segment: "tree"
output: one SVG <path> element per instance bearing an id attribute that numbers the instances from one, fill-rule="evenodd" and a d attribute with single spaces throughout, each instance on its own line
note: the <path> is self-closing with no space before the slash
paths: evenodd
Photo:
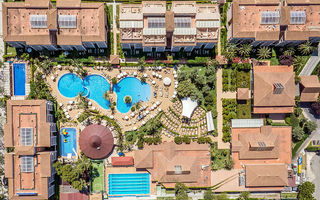
<path id="1" fill-rule="evenodd" d="M 175 190 L 176 200 L 184 200 L 188 199 L 188 197 L 187 193 L 188 187 L 186 186 L 182 183 L 176 183 L 175 186 Z"/>
<path id="2" fill-rule="evenodd" d="M 249 57 L 252 50 L 252 45 L 250 44 L 242 44 L 238 50 L 239 55 L 243 57 Z"/>
<path id="3" fill-rule="evenodd" d="M 242 191 L 238 198 L 238 200 L 249 200 L 250 192 L 244 191 L 243 193 Z"/>
<path id="4" fill-rule="evenodd" d="M 298 50 L 304 55 L 308 55 L 312 53 L 314 51 L 314 47 L 312 46 L 310 45 L 312 45 L 311 42 L 307 41 L 306 43 L 301 44 L 298 46 Z"/>
<path id="5" fill-rule="evenodd" d="M 142 83 L 146 83 L 146 79 L 143 75 L 140 79 Z"/>
<path id="6" fill-rule="evenodd" d="M 195 78 L 194 82 L 197 87 L 201 89 L 206 83 L 206 77 L 203 75 L 199 75 Z"/>
<path id="7" fill-rule="evenodd" d="M 316 103 L 312 103 L 311 106 L 312 110 L 317 114 L 320 115 L 320 102 L 314 102 Z"/>
<path id="8" fill-rule="evenodd" d="M 204 192 L 204 200 L 213 200 L 214 198 L 214 194 L 213 194 L 211 189 L 207 190 Z"/>
<path id="9" fill-rule="evenodd" d="M 118 81 L 116 77 L 113 77 L 112 80 L 112 84 L 115 85 L 119 82 Z"/>
<path id="10" fill-rule="evenodd" d="M 174 141 L 175 143 L 180 145 L 181 143 L 182 145 L 183 139 L 182 141 L 182 137 L 178 136 L 177 135 L 174 139 Z"/>
<path id="11" fill-rule="evenodd" d="M 178 74 L 178 81 L 181 82 L 189 79 L 190 73 L 186 71 L 179 71 Z"/>
<path id="12" fill-rule="evenodd" d="M 305 123 L 304 128 L 305 128 L 307 133 L 310 134 L 311 134 L 311 132 L 315 130 L 317 127 L 317 123 L 313 121 L 309 120 Z"/>
<path id="13" fill-rule="evenodd" d="M 145 58 L 146 57 L 141 57 L 138 61 L 138 67 L 139 71 L 144 71 L 146 65 Z"/>
<path id="14" fill-rule="evenodd" d="M 129 96 L 125 96 L 125 99 L 124 100 L 126 104 L 128 104 L 132 102 L 132 98 Z"/>
<path id="15" fill-rule="evenodd" d="M 283 55 L 288 56 L 293 56 L 295 53 L 295 49 L 292 47 L 290 47 L 290 48 L 284 51 L 283 54 Z"/>
<path id="16" fill-rule="evenodd" d="M 315 200 L 314 196 L 313 198 L 313 194 L 315 191 L 315 185 L 311 182 L 308 181 L 303 183 L 298 187 L 299 194 L 298 192 L 298 199 L 301 200 Z"/>
<path id="17" fill-rule="evenodd" d="M 300 141 L 302 140 L 304 136 L 304 132 L 303 129 L 299 126 L 295 127 L 293 127 L 292 134 L 293 139 L 296 141 Z"/>
<path id="18" fill-rule="evenodd" d="M 227 58 L 229 62 L 233 60 L 236 56 L 236 54 L 237 46 L 235 44 L 231 43 L 230 42 L 227 46 L 225 53 L 225 57 Z"/>
<path id="19" fill-rule="evenodd" d="M 189 136 L 185 135 L 182 137 L 183 142 L 187 144 L 190 144 L 191 142 L 191 138 Z"/>
<path id="20" fill-rule="evenodd" d="M 106 90 L 104 93 L 104 97 L 103 95 L 104 99 L 109 100 L 109 92 Z"/>
<path id="21" fill-rule="evenodd" d="M 261 59 L 266 59 L 271 57 L 271 49 L 267 47 L 262 47 L 258 49 L 258 58 Z"/>
<path id="22" fill-rule="evenodd" d="M 43 58 L 42 56 L 43 60 L 39 63 L 38 62 L 38 66 L 42 71 L 45 75 L 48 75 L 51 71 L 53 67 L 53 65 L 51 61 L 48 57 L 44 56 Z"/>

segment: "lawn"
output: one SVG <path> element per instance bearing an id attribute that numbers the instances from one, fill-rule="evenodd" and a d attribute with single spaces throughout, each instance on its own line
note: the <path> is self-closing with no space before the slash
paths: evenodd
<path id="1" fill-rule="evenodd" d="M 237 108 L 237 118 L 242 119 L 250 119 L 251 117 L 251 100 L 247 100 L 247 101 L 243 103 L 239 103 L 238 101 Z"/>
<path id="2" fill-rule="evenodd" d="M 250 72 L 248 71 L 249 72 L 241 71 L 237 71 L 236 80 L 237 78 L 236 82 L 237 88 L 250 88 Z"/>
<path id="3" fill-rule="evenodd" d="M 223 83 L 223 91 L 226 92 L 228 91 L 235 92 L 237 88 L 250 88 L 250 72 L 240 71 L 239 71 L 235 69 L 223 69 L 223 74 L 222 76 L 223 80 L 222 85 Z"/>
<path id="4" fill-rule="evenodd" d="M 91 192 L 103 192 L 104 190 L 104 164 L 102 160 L 100 161 L 92 161 L 91 179 Z"/>

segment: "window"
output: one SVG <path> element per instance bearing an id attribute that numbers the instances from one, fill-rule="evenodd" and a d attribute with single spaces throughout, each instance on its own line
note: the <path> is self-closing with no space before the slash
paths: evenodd
<path id="1" fill-rule="evenodd" d="M 191 18 L 189 17 L 176 17 L 174 18 L 175 28 L 190 28 L 191 26 Z"/>
<path id="2" fill-rule="evenodd" d="M 148 17 L 148 28 L 165 28 L 165 18 L 164 18 Z"/>
<path id="3" fill-rule="evenodd" d="M 20 128 L 20 145 L 23 146 L 32 146 L 33 144 L 33 128 Z"/>
<path id="4" fill-rule="evenodd" d="M 291 11 L 290 14 L 290 24 L 305 24 L 306 20 L 306 12 L 304 11 Z"/>
<path id="5" fill-rule="evenodd" d="M 30 20 L 31 28 L 47 28 L 47 15 L 30 15 Z"/>
<path id="6" fill-rule="evenodd" d="M 34 160 L 33 156 L 21 156 L 20 159 L 21 160 L 20 167 L 21 172 L 34 172 Z"/>
<path id="7" fill-rule="evenodd" d="M 60 28 L 76 28 L 76 16 L 74 15 L 59 15 L 58 18 L 58 23 Z"/>
<path id="8" fill-rule="evenodd" d="M 278 24 L 279 22 L 280 16 L 279 11 L 264 11 L 262 12 L 261 13 L 261 24 Z"/>

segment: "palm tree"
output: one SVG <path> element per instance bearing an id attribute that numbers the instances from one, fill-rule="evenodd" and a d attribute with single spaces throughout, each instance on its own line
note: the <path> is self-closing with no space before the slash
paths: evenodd
<path id="1" fill-rule="evenodd" d="M 240 56 L 245 57 L 249 57 L 252 50 L 252 45 L 250 44 L 242 44 L 240 48 L 238 50 L 238 54 L 239 52 Z"/>
<path id="2" fill-rule="evenodd" d="M 140 71 L 144 71 L 146 63 L 145 61 L 145 57 L 141 57 L 138 61 L 138 66 Z"/>
<path id="3" fill-rule="evenodd" d="M 86 97 L 84 97 L 84 93 L 82 92 L 83 93 L 79 93 L 77 97 L 78 102 L 79 100 L 78 107 L 81 109 L 87 109 L 89 105 L 88 106 L 88 101 Z"/>
<path id="4" fill-rule="evenodd" d="M 107 90 L 106 90 L 103 97 L 107 100 L 109 100 L 109 94 Z"/>
<path id="5" fill-rule="evenodd" d="M 293 56 L 295 53 L 295 49 L 292 47 L 290 47 L 290 48 L 284 51 L 283 54 L 283 55 L 288 56 Z"/>
<path id="6" fill-rule="evenodd" d="M 235 44 L 231 43 L 229 43 L 227 47 L 225 52 L 225 56 L 229 61 L 233 60 L 236 56 L 236 48 L 237 48 Z"/>
<path id="7" fill-rule="evenodd" d="M 261 59 L 266 59 L 271 57 L 271 49 L 267 47 L 262 47 L 258 49 L 258 58 Z"/>
<path id="8" fill-rule="evenodd" d="M 314 51 L 314 47 L 312 45 L 311 47 L 311 42 L 307 41 L 306 43 L 301 44 L 298 46 L 298 50 L 304 55 L 306 55 L 310 54 Z"/>
<path id="9" fill-rule="evenodd" d="M 71 63 L 74 67 L 75 69 L 76 67 L 76 73 L 83 78 L 87 75 L 87 72 L 84 68 L 84 64 L 78 60 L 73 59 L 71 62 Z"/>
<path id="10" fill-rule="evenodd" d="M 51 71 L 53 67 L 53 66 L 52 62 L 47 58 L 49 57 L 44 57 L 43 56 L 44 60 L 38 64 L 38 66 L 42 71 L 45 75 L 48 75 Z"/>

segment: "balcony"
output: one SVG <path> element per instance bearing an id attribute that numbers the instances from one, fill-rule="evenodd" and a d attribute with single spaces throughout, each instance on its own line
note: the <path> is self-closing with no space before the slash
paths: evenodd
<path id="1" fill-rule="evenodd" d="M 54 119 L 52 114 L 47 114 L 47 122 L 53 122 Z"/>
<path id="2" fill-rule="evenodd" d="M 47 106 L 47 111 L 53 111 L 53 107 L 54 109 L 53 104 L 53 103 L 49 101 L 48 100 L 47 104 L 46 108 Z"/>
<path id="3" fill-rule="evenodd" d="M 50 142 L 51 144 L 51 146 L 56 146 L 57 144 L 57 136 L 51 136 Z"/>
<path id="4" fill-rule="evenodd" d="M 57 153 L 58 152 L 54 151 L 52 152 L 51 153 L 51 162 L 58 160 L 57 159 Z M 56 136 L 55 135 L 55 137 L 56 137 Z"/>
<path id="5" fill-rule="evenodd" d="M 50 185 L 55 181 L 54 176 L 52 176 L 48 178 L 48 185 Z"/>
<path id="6" fill-rule="evenodd" d="M 49 185 L 48 192 L 48 198 L 50 198 L 53 194 L 54 196 L 55 190 L 55 185 L 51 185 L 50 187 Z"/>
<path id="7" fill-rule="evenodd" d="M 50 126 L 50 132 L 52 133 L 57 131 L 56 123 L 51 123 Z"/>

